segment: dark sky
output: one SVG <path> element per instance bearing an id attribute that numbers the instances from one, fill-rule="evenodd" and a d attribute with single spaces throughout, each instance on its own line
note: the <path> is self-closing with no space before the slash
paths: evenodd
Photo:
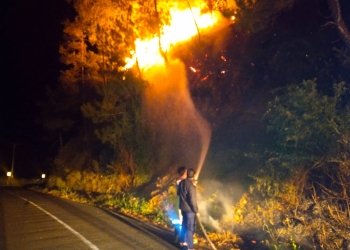
<path id="1" fill-rule="evenodd" d="M 52 85 L 56 84 L 59 71 L 59 61 L 58 48 L 62 32 L 62 21 L 68 16 L 71 11 L 64 0 L 2 0 L 0 4 L 0 31 L 1 37 L 0 46 L 1 78 L 0 115 L 1 119 L 0 132 L 0 175 L 11 162 L 13 144 L 16 144 L 15 167 L 18 171 L 17 176 L 23 174 L 34 173 L 46 167 L 41 160 L 46 148 L 42 140 L 42 130 L 38 122 L 39 113 L 38 102 L 44 99 L 46 85 Z M 31 168 L 36 170 L 32 173 Z"/>

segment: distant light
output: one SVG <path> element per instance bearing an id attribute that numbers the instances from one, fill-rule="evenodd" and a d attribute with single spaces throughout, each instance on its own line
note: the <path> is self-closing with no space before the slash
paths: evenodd
<path id="1" fill-rule="evenodd" d="M 7 177 L 11 177 L 12 176 L 12 172 L 10 171 L 7 172 Z"/>
<path id="2" fill-rule="evenodd" d="M 42 174 L 41 177 L 43 179 L 47 178 L 46 177 L 46 174 Z"/>

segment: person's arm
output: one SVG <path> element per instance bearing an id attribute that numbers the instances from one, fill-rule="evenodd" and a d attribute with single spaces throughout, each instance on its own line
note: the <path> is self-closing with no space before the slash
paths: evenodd
<path id="1" fill-rule="evenodd" d="M 189 204 L 191 208 L 192 211 L 197 214 L 198 212 L 197 197 L 196 193 L 196 189 L 194 185 L 190 184 L 189 187 L 189 198 L 190 204 Z"/>

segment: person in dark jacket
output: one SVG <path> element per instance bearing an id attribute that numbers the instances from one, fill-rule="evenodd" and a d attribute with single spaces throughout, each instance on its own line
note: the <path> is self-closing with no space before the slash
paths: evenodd
<path id="1" fill-rule="evenodd" d="M 196 194 L 196 188 L 194 184 L 194 179 L 195 171 L 192 169 L 187 169 L 187 179 L 182 180 L 179 184 L 178 188 L 178 192 L 180 204 L 179 204 L 182 215 L 183 216 L 182 227 L 183 232 L 181 234 L 182 239 L 179 240 L 184 244 L 181 245 L 187 245 L 189 250 L 194 249 L 193 242 L 193 237 L 195 229 L 195 220 L 198 213 L 197 199 Z"/>
<path id="2" fill-rule="evenodd" d="M 180 201 L 179 196 L 178 199 L 176 201 L 175 206 L 177 214 L 179 221 L 179 225 L 178 223 L 176 228 L 175 226 L 175 242 L 179 242 L 181 246 L 185 242 L 181 242 L 181 238 L 182 240 L 184 237 L 180 235 L 183 233 L 183 230 L 181 230 L 183 218 L 182 215 L 180 208 L 180 204 L 179 206 Z M 187 178 L 187 168 L 184 166 L 182 166 L 177 169 L 178 176 L 176 180 L 176 190 L 178 190 L 179 185 L 181 181 Z"/>

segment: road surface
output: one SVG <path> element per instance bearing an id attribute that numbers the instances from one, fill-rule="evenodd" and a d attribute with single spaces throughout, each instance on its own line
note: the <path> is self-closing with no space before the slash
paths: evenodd
<path id="1" fill-rule="evenodd" d="M 108 249 L 119 250 L 156 249 L 178 249 L 147 230 L 142 224 L 121 216 L 111 214 L 99 208 L 88 205 L 80 204 L 31 191 L 22 189 L 8 188 L 0 188 L 0 249 L 15 250 L 48 249 L 56 250 L 72 249 L 76 250 L 83 249 Z"/>

